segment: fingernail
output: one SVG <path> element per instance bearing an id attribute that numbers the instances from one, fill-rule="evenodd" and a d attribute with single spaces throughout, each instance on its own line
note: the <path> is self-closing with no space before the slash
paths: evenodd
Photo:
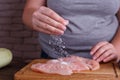
<path id="1" fill-rule="evenodd" d="M 64 33 L 64 31 L 60 30 L 59 30 L 53 34 L 59 35 L 63 35 Z"/>
<path id="2" fill-rule="evenodd" d="M 64 31 L 60 31 L 60 35 L 63 35 L 64 33 Z"/>
<path id="3" fill-rule="evenodd" d="M 68 19 L 67 21 L 66 19 L 64 22 L 65 25 L 68 25 L 69 23 Z"/>
<path id="4" fill-rule="evenodd" d="M 97 57 L 93 57 L 94 61 L 96 58 Z"/>
<path id="5" fill-rule="evenodd" d="M 66 30 L 66 26 L 64 26 L 62 28 L 64 32 Z"/>
<path id="6" fill-rule="evenodd" d="M 95 60 L 98 62 L 100 62 L 100 59 Z"/>
<path id="7" fill-rule="evenodd" d="M 103 60 L 103 62 L 107 62 L 107 60 Z"/>
<path id="8" fill-rule="evenodd" d="M 91 56 L 93 53 L 94 52 L 90 52 Z"/>

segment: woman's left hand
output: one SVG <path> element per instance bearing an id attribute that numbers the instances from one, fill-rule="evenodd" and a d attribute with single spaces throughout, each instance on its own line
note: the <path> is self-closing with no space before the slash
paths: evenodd
<path id="1" fill-rule="evenodd" d="M 117 59 L 118 55 L 117 57 L 117 51 L 113 44 L 110 43 L 106 41 L 102 41 L 104 42 L 100 42 L 93 47 L 91 51 L 92 52 L 90 52 L 93 57 L 93 59 L 99 62 L 104 61 L 102 62 L 107 62 L 112 60 Z"/>

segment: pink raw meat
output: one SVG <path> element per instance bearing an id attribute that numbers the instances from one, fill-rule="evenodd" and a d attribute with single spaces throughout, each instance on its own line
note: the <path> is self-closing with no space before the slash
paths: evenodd
<path id="1" fill-rule="evenodd" d="M 67 75 L 71 75 L 73 73 L 79 73 L 84 70 L 96 70 L 100 68 L 100 67 L 99 63 L 93 60 L 89 59 L 76 56 L 72 56 L 68 57 L 62 58 L 51 60 L 49 60 L 45 63 L 41 63 L 33 64 L 31 67 L 32 70 L 37 72 L 41 72 L 54 74 Z"/>
<path id="2" fill-rule="evenodd" d="M 48 62 L 44 64 L 45 63 L 38 63 L 31 66 L 31 69 L 34 71 L 48 73 L 56 74 L 67 75 L 71 75 L 73 73 L 70 67 L 68 66 L 69 64 L 65 62 L 56 60 L 49 60 Z"/>

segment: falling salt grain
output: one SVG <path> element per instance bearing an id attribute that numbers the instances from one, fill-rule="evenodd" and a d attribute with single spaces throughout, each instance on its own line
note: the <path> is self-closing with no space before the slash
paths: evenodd
<path id="1" fill-rule="evenodd" d="M 49 41 L 50 46 L 51 45 L 53 50 L 55 53 L 56 54 L 61 57 L 65 57 L 69 55 L 67 51 L 63 50 L 65 49 L 65 43 L 62 39 L 61 36 L 50 35 L 51 39 Z"/>

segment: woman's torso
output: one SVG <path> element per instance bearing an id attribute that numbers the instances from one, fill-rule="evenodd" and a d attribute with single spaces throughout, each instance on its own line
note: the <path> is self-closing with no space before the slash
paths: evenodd
<path id="1" fill-rule="evenodd" d="M 119 8 L 119 0 L 47 0 L 47 6 L 52 9 L 61 16 L 66 19 L 69 20 L 69 25 L 67 25 L 67 30 L 66 30 L 64 35 L 61 36 L 63 40 L 65 43 L 66 51 L 67 49 L 68 53 L 77 55 L 85 57 L 87 56 L 91 56 L 89 54 L 90 49 L 97 43 L 101 41 L 111 41 L 113 37 L 114 36 L 117 29 L 118 25 L 117 19 L 115 15 L 117 12 Z M 52 57 L 56 58 L 60 56 L 55 55 L 53 50 L 49 44 L 48 43 L 51 38 L 50 36 L 46 34 L 40 33 L 40 38 L 41 45 L 46 52 L 47 53 Z M 88 53 L 86 56 L 85 53 Z"/>

